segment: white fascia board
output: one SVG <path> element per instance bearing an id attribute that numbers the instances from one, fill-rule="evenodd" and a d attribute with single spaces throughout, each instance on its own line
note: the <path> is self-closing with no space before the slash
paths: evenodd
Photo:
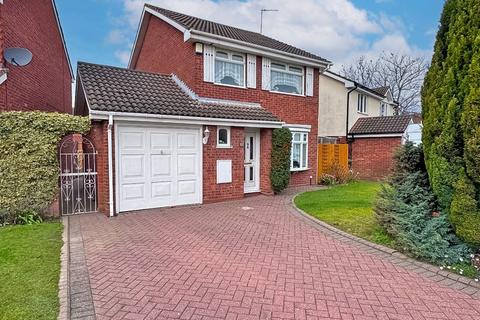
<path id="1" fill-rule="evenodd" d="M 290 129 L 291 131 L 300 132 L 310 132 L 311 130 L 311 125 L 297 124 L 284 124 L 283 127 L 286 128 Z"/>
<path id="2" fill-rule="evenodd" d="M 373 93 L 364 89 L 360 88 L 362 87 L 357 87 L 357 89 L 355 89 L 363 94 L 365 94 L 375 98 L 381 101 L 382 99 L 383 101 L 384 97 Z"/>
<path id="3" fill-rule="evenodd" d="M 324 70 L 331 64 L 327 62 L 321 62 L 317 60 L 304 57 L 284 52 L 279 50 L 271 49 L 261 46 L 212 34 L 195 30 L 190 30 L 184 33 L 184 41 L 195 41 L 222 46 L 231 49 L 262 56 L 266 56 L 271 58 L 302 65 L 314 67 Z"/>
<path id="4" fill-rule="evenodd" d="M 248 120 L 226 119 L 207 118 L 183 116 L 177 116 L 153 114 L 133 113 L 100 111 L 90 110 L 90 120 L 107 120 L 111 114 L 118 121 L 136 121 L 145 122 L 168 123 L 182 124 L 213 125 L 224 126 L 241 127 L 264 128 L 281 128 L 284 122 Z"/>
<path id="5" fill-rule="evenodd" d="M 136 34 L 135 39 L 133 43 L 132 50 L 130 54 L 130 56 L 128 64 L 128 68 L 131 68 L 132 58 L 133 60 L 134 53 L 136 49 L 138 39 L 143 25 L 145 14 L 145 6 L 142 12 L 141 18 L 138 25 Z"/>
<path id="6" fill-rule="evenodd" d="M 157 11 L 147 7 L 144 7 L 144 11 L 149 13 L 157 17 L 166 22 L 173 27 L 183 33 L 188 30 L 187 29 L 173 20 L 169 18 L 158 12 Z"/>
<path id="7" fill-rule="evenodd" d="M 405 134 L 403 133 L 394 133 L 392 134 L 349 134 L 350 137 L 353 137 L 357 139 L 364 138 L 374 138 L 393 137 L 401 137 Z"/>

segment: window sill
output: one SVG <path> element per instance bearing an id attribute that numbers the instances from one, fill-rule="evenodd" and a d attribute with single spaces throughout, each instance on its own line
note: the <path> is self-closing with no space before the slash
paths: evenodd
<path id="1" fill-rule="evenodd" d="M 306 95 L 302 94 L 298 94 L 282 92 L 281 91 L 267 90 L 271 93 L 286 95 L 300 97 L 306 97 Z"/>
<path id="2" fill-rule="evenodd" d="M 247 89 L 247 87 L 245 86 L 240 86 L 225 84 L 213 82 L 214 85 L 222 86 L 227 87 L 234 88 L 243 89 Z"/>
<path id="3" fill-rule="evenodd" d="M 369 114 L 364 112 L 357 111 L 357 113 L 362 115 L 369 116 Z"/>
<path id="4" fill-rule="evenodd" d="M 221 149 L 230 149 L 233 147 L 230 145 L 217 145 L 216 148 Z"/>
<path id="5" fill-rule="evenodd" d="M 290 172 L 298 172 L 307 171 L 311 169 L 312 168 L 296 168 L 292 169 L 291 167 Z"/>

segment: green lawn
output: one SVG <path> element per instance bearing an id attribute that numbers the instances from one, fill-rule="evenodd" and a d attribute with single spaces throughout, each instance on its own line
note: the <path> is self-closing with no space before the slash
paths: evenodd
<path id="1" fill-rule="evenodd" d="M 0 320 L 23 319 L 57 319 L 59 307 L 58 294 L 58 284 L 60 268 L 60 258 L 62 225 L 58 223 L 44 223 L 35 225 L 15 226 L 0 227 Z"/>
<path id="2" fill-rule="evenodd" d="M 334 186 L 330 188 L 316 191 L 303 193 L 295 198 L 295 205 L 312 216 L 346 232 L 376 243 L 388 246 L 393 246 L 393 239 L 384 232 L 375 219 L 372 207 L 377 193 L 380 187 L 380 183 L 361 181 L 343 185 Z"/>

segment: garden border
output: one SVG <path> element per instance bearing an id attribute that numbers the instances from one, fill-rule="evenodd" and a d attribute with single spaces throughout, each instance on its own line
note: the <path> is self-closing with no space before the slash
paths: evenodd
<path id="1" fill-rule="evenodd" d="M 295 202 L 295 198 L 305 192 L 301 192 L 294 195 L 290 200 L 291 206 L 295 209 L 293 213 L 299 217 L 309 221 L 315 227 L 336 239 L 353 246 L 360 247 L 365 251 L 387 260 L 393 264 L 414 272 L 423 276 L 430 280 L 459 291 L 475 298 L 480 299 L 480 283 L 472 279 L 440 269 L 440 267 L 419 261 L 405 255 L 398 251 L 366 240 L 355 236 L 338 229 L 318 219 L 313 217 L 296 206 Z"/>

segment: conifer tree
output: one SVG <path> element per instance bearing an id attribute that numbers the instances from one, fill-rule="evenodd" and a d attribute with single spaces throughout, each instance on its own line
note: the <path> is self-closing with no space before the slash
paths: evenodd
<path id="1" fill-rule="evenodd" d="M 447 213 L 458 235 L 467 242 L 476 247 L 480 247 L 480 0 L 447 0 L 445 3 L 436 40 L 431 66 L 426 76 L 422 92 L 422 101 L 424 128 L 423 133 L 423 143 L 427 168 L 432 187 L 438 198 L 440 204 Z"/>

